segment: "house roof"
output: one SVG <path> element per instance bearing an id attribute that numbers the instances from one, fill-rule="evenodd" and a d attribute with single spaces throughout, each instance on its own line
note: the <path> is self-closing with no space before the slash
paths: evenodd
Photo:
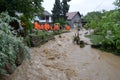
<path id="1" fill-rule="evenodd" d="M 49 12 L 45 10 L 42 15 L 43 16 L 51 16 L 51 14 Z M 36 14 L 35 12 L 34 15 L 38 16 L 37 12 Z"/>
<path id="2" fill-rule="evenodd" d="M 51 14 L 47 11 L 45 11 L 42 13 L 46 16 L 51 16 Z"/>
<path id="3" fill-rule="evenodd" d="M 67 18 L 67 20 L 69 20 L 73 19 L 75 15 L 79 14 L 81 16 L 79 12 L 70 12 L 66 14 Z"/>

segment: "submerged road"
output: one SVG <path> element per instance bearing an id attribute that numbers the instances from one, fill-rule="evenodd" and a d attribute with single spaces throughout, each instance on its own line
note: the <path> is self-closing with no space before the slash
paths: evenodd
<path id="1" fill-rule="evenodd" d="M 48 42 L 40 47 L 36 48 L 31 48 L 31 59 L 24 62 L 23 63 L 15 72 L 15 73 L 10 76 L 10 79 L 13 80 L 120 80 L 120 57 L 114 55 L 110 53 L 105 52 L 95 49 L 91 48 L 91 46 L 89 45 L 87 45 L 83 48 L 81 48 L 77 45 L 73 44 L 72 39 L 73 41 L 74 31 L 69 32 L 71 33 L 65 33 L 61 35 L 61 38 L 58 37 L 60 36 L 56 36 L 55 39 Z M 89 42 L 89 40 L 83 36 L 82 35 L 82 39 Z"/>

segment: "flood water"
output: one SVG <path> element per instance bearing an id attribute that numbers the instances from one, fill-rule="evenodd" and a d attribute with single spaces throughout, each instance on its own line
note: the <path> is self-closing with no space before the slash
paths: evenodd
<path id="1" fill-rule="evenodd" d="M 10 76 L 10 80 L 120 80 L 120 57 L 114 55 L 110 53 L 105 52 L 95 49 L 91 48 L 91 46 L 89 45 L 87 45 L 83 48 L 81 48 L 77 45 L 72 42 L 74 33 L 72 30 L 70 33 L 65 33 L 61 35 L 61 38 L 58 36 L 55 37 L 55 40 L 52 40 L 48 42 L 40 47 L 36 48 L 31 48 L 31 59 L 24 62 L 23 63 L 15 72 L 15 73 Z M 90 44 L 89 40 L 85 38 L 81 35 L 81 36 L 83 40 L 85 39 L 88 44 Z"/>

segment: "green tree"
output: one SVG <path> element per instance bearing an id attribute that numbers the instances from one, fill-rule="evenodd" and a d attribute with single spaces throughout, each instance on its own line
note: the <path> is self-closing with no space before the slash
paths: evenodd
<path id="1" fill-rule="evenodd" d="M 43 11 L 43 7 L 41 6 L 41 2 L 44 0 L 0 0 L 0 13 L 3 12 L 8 11 L 8 12 L 11 16 L 15 16 L 15 12 L 19 12 L 22 13 L 28 17 L 32 17 L 34 13 L 39 13 L 37 12 L 41 13 Z"/>
<path id="2" fill-rule="evenodd" d="M 95 28 L 100 26 L 98 25 L 101 19 L 102 19 L 102 15 L 104 15 L 102 13 L 97 11 L 98 12 L 92 12 L 88 13 L 85 17 L 84 15 L 84 19 L 87 21 L 87 25 L 91 27 L 91 28 Z"/>
<path id="3" fill-rule="evenodd" d="M 60 10 L 62 10 L 62 6 L 61 5 L 60 0 L 55 0 L 55 3 L 52 11 L 52 15 L 53 21 L 54 23 L 58 21 L 59 21 L 59 19 L 61 16 L 62 11 Z"/>
<path id="4" fill-rule="evenodd" d="M 118 6 L 120 9 L 120 0 L 116 0 L 114 3 L 114 5 Z"/>
<path id="5" fill-rule="evenodd" d="M 63 0 L 62 3 L 62 15 L 65 20 L 67 19 L 66 13 L 69 11 L 69 7 L 70 7 L 68 4 L 69 1 L 72 1 L 70 0 Z"/>

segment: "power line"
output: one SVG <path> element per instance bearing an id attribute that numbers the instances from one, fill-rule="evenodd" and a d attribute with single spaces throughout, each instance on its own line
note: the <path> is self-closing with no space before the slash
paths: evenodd
<path id="1" fill-rule="evenodd" d="M 95 11 L 102 5 L 105 0 L 104 0 L 93 10 Z"/>

